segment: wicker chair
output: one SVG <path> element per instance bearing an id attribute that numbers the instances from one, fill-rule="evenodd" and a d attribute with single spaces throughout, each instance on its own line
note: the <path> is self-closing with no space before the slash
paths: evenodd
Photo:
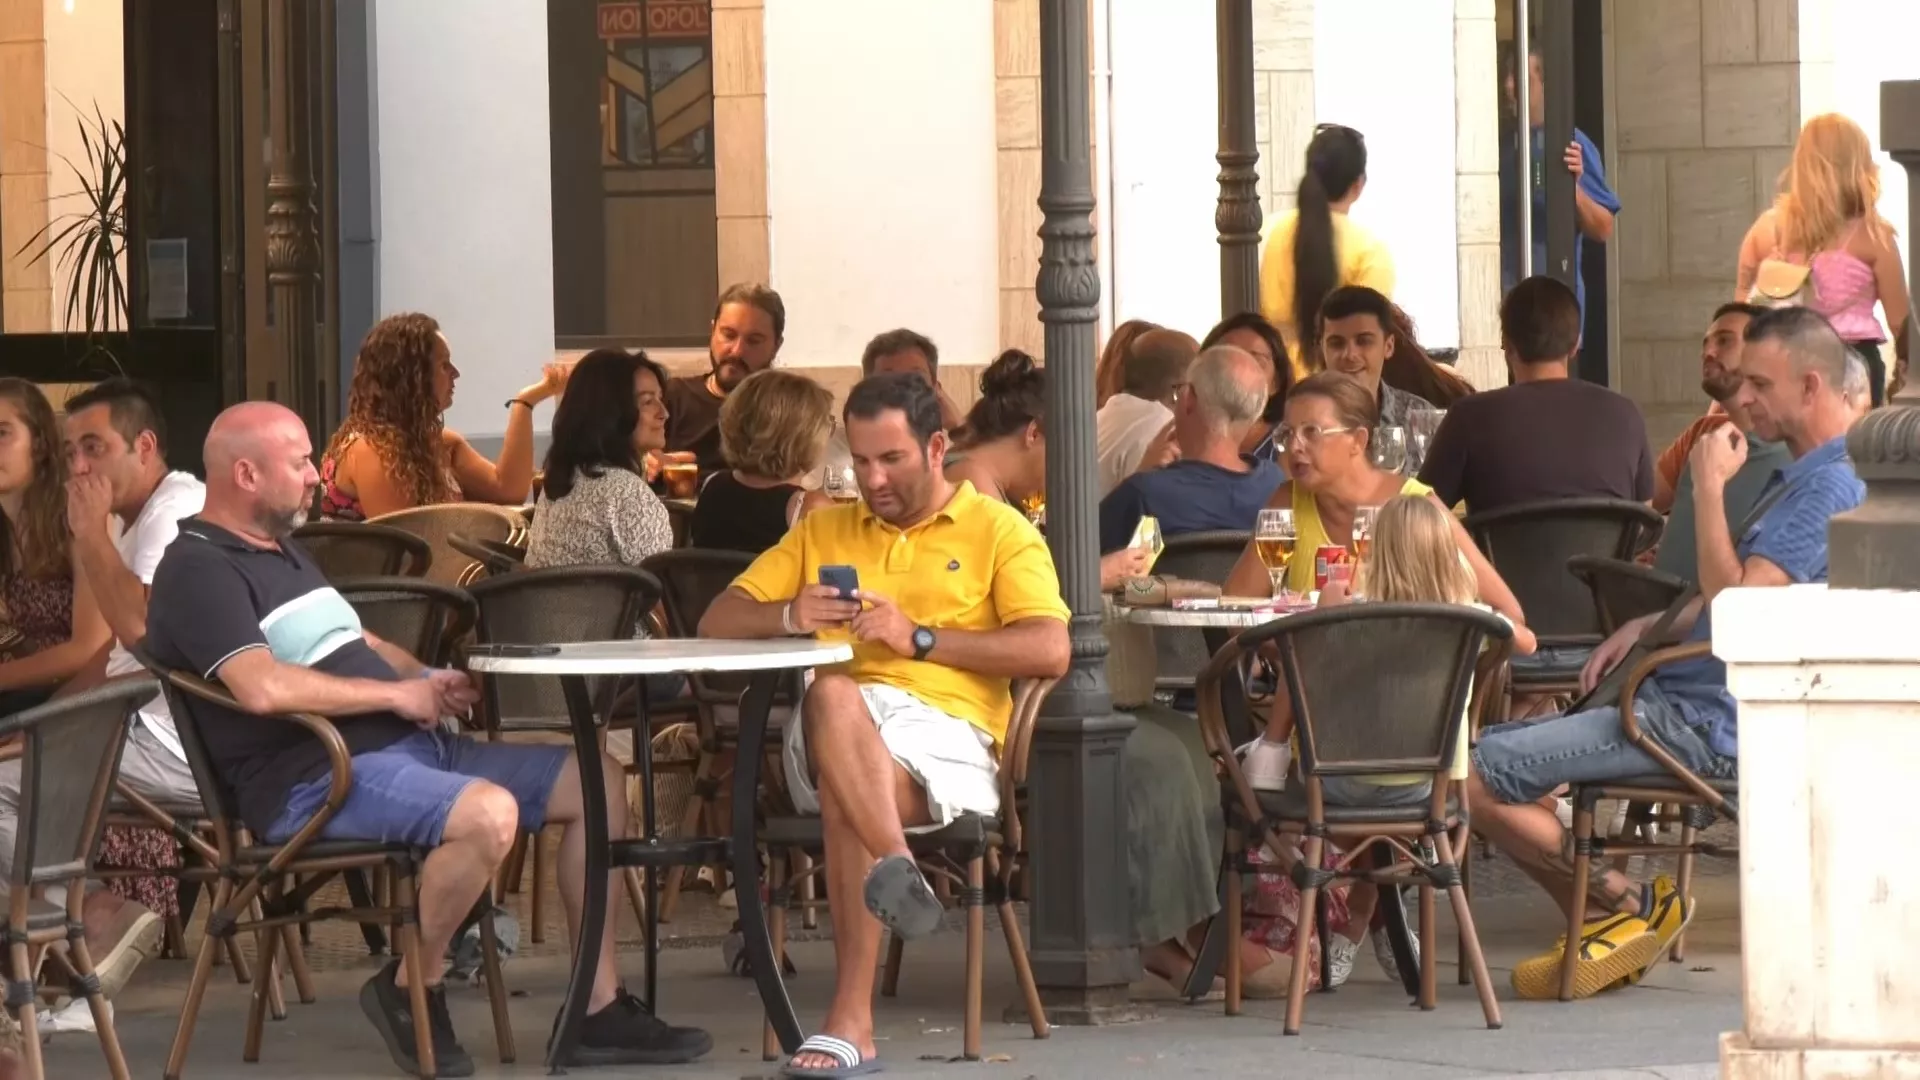
<path id="1" fill-rule="evenodd" d="M 721 788 L 719 776 L 721 760 L 737 746 L 740 701 L 748 684 L 749 676 L 694 673 L 687 677 L 694 704 L 700 751 L 693 770 L 693 794 L 680 823 L 681 835 L 691 835 L 704 816 L 711 820 Z M 682 638 L 697 638 L 699 622 L 711 602 L 751 565 L 754 557 L 738 551 L 683 549 L 652 555 L 641 566 L 662 582 L 667 635 Z M 797 673 L 792 684 L 776 696 L 769 722 L 767 744 L 775 755 L 780 744 L 779 734 L 790 712 L 798 684 Z M 671 920 L 686 871 L 683 866 L 669 869 L 660 905 L 662 921 Z M 778 788 L 780 771 L 777 767 L 766 771 L 768 782 Z"/>
<path id="2" fill-rule="evenodd" d="M 1167 538 L 1164 549 L 1154 564 L 1155 574 L 1223 585 L 1251 541 L 1251 532 L 1224 530 L 1180 534 Z M 1196 679 L 1224 639 L 1213 642 L 1205 630 L 1186 628 L 1176 629 L 1160 628 L 1153 635 L 1158 658 L 1156 686 L 1164 690 L 1185 690 L 1194 688 Z"/>
<path id="3" fill-rule="evenodd" d="M 447 537 L 448 546 L 458 553 L 481 565 L 486 576 L 495 576 L 508 573 L 523 568 L 526 556 L 526 548 L 515 544 L 490 540 L 476 540 L 455 532 Z"/>
<path id="4" fill-rule="evenodd" d="M 1591 594 L 1602 634 L 1610 634 L 1621 625 L 1635 618 L 1665 611 L 1687 588 L 1689 583 L 1678 577 L 1636 562 L 1581 554 L 1568 561 L 1568 571 L 1585 585 Z"/>
<path id="5" fill-rule="evenodd" d="M 352 578 L 401 576 L 422 577 L 433 563 L 433 553 L 428 543 L 411 532 L 380 525 L 349 522 L 315 522 L 297 529 L 293 536 L 331 582 Z"/>
<path id="6" fill-rule="evenodd" d="M 476 579 L 483 571 L 480 563 L 453 550 L 447 538 L 456 533 L 471 540 L 517 544 L 527 531 L 527 521 L 516 509 L 481 503 L 450 503 L 417 507 L 382 515 L 369 522 L 403 530 L 425 540 L 433 551 L 433 562 L 427 574 L 429 580 L 462 588 Z"/>
<path id="7" fill-rule="evenodd" d="M 1033 976 L 1013 899 L 1012 879 L 1024 844 L 1020 808 L 1027 784 L 1029 757 L 1035 719 L 1055 680 L 1019 680 L 1012 687 L 1013 709 L 1005 737 L 1000 744 L 999 788 L 1001 808 L 997 817 L 966 813 L 942 829 L 907 834 L 908 846 L 925 873 L 956 888 L 966 920 L 963 1057 L 971 1062 L 981 1059 L 985 936 L 984 909 L 989 900 L 995 905 L 1034 1037 L 1047 1038 L 1051 1030 Z M 795 889 L 803 878 L 821 873 L 825 866 L 817 859 L 798 875 L 788 876 L 786 861 L 772 857 L 769 861 L 769 919 L 776 963 L 785 964 L 786 909 L 796 902 Z M 825 849 L 821 820 L 817 815 L 768 816 L 762 826 L 762 838 L 769 849 L 799 849 L 818 855 Z M 904 941 L 891 938 L 880 992 L 894 997 L 904 956 Z M 763 1058 L 774 1061 L 781 1049 L 770 1022 L 763 1036 Z"/>
<path id="8" fill-rule="evenodd" d="M 653 575 L 631 567 L 609 565 L 548 568 L 521 571 L 475 582 L 470 591 L 478 606 L 478 641 L 487 644 L 556 644 L 631 638 L 638 618 L 658 602 L 662 586 Z M 486 736 L 491 742 L 529 733 L 564 734 L 573 730 L 563 680 L 556 676 L 482 677 L 481 717 Z M 532 852 L 534 882 L 531 895 L 530 938 L 535 944 L 544 942 L 544 852 L 536 837 L 528 836 L 522 846 Z M 652 906 L 638 868 L 626 867 L 624 875 L 636 918 L 646 928 Z M 606 677 L 592 687 L 593 712 L 604 721 L 611 714 L 619 680 Z M 503 869 L 503 882 L 517 878 L 524 853 L 517 853 Z M 642 751 L 643 729 L 635 731 L 636 755 Z"/>
<path id="9" fill-rule="evenodd" d="M 425 580 L 389 577 L 353 579 L 337 583 L 337 590 L 355 610 L 364 629 L 401 648 L 428 666 L 442 667 L 450 665 L 457 645 L 472 629 L 478 617 L 475 599 L 463 590 Z"/>
<path id="10" fill-rule="evenodd" d="M 1669 751 L 1641 729 L 1631 704 L 1643 682 L 1662 666 L 1711 656 L 1711 643 L 1701 640 L 1648 653 L 1631 669 L 1621 687 L 1619 717 L 1625 738 L 1660 763 L 1662 773 L 1573 785 L 1569 795 L 1573 807 L 1574 897 L 1586 896 L 1594 860 L 1608 856 L 1678 855 L 1676 884 L 1684 905 L 1690 904 L 1694 861 L 1697 855 L 1737 856 L 1738 850 L 1700 841 L 1699 834 L 1719 813 L 1737 821 L 1738 779 L 1703 778 L 1680 763 Z M 1661 843 L 1651 827 L 1655 819 L 1645 816 L 1634 822 L 1638 836 L 1618 839 L 1595 836 L 1596 804 L 1603 799 L 1624 799 L 1632 806 L 1660 806 L 1673 812 L 1681 827 L 1678 843 Z M 1568 948 L 1562 962 L 1560 1000 L 1572 1000 L 1581 935 L 1582 907 L 1578 902 L 1570 908 Z M 1668 959 L 1678 962 L 1684 959 L 1684 936 L 1675 940 Z"/>
<path id="11" fill-rule="evenodd" d="M 199 728 L 201 711 L 209 706 L 245 712 L 223 688 L 185 672 L 168 669 L 137 649 L 136 657 L 164 681 L 175 722 L 207 811 L 216 850 L 215 881 L 205 930 L 164 1074 L 174 1080 L 182 1074 L 217 947 L 242 931 L 258 934 L 258 976 L 270 990 L 278 985 L 275 964 L 283 946 L 303 1003 L 315 1000 L 293 927 L 322 919 L 387 925 L 410 972 L 423 970 L 417 931 L 416 881 L 427 854 L 406 845 L 369 841 L 331 841 L 317 839 L 324 825 L 343 805 L 352 781 L 351 754 L 331 721 L 314 715 L 260 716 L 260 723 L 291 723 L 305 729 L 324 746 L 330 765 L 330 790 L 325 804 L 314 818 L 283 844 L 257 843 L 240 820 L 233 790 L 219 778 Z M 501 1062 L 513 1062 L 515 1053 L 507 1002 L 508 991 L 500 972 L 490 896 L 483 896 L 477 908 L 483 967 Z M 383 903 L 310 909 L 309 902 L 336 875 L 354 871 L 384 876 L 389 886 Z M 428 1027 L 424 982 L 415 980 L 411 1002 L 417 1053 L 424 1077 L 434 1074 L 432 1039 Z M 256 991 L 249 1012 L 242 1058 L 250 1063 L 258 1061 L 265 1013 L 273 994 Z"/>
<path id="12" fill-rule="evenodd" d="M 0 737 L 21 741 L 18 825 L 8 890 L 7 947 L 8 1008 L 24 1036 L 22 1048 L 27 1078 L 45 1080 L 35 1010 L 41 954 L 52 970 L 65 974 L 71 996 L 88 1002 L 109 1076 L 122 1080 L 130 1076 L 82 929 L 83 880 L 87 877 L 89 859 L 99 841 L 132 714 L 159 689 L 154 679 L 144 677 L 121 680 L 0 719 Z M 66 904 L 58 906 L 32 894 L 52 884 L 66 887 Z M 47 948 L 64 940 L 66 952 Z"/>
<path id="13" fill-rule="evenodd" d="M 1582 555 L 1630 561 L 1662 528 L 1661 516 L 1643 503 L 1607 498 L 1580 498 L 1525 503 L 1467 517 L 1464 526 L 1517 598 L 1541 649 L 1597 646 L 1606 633 L 1592 593 L 1569 569 L 1569 560 Z M 1514 668 L 1512 683 L 1514 694 L 1553 696 L 1579 693 L 1580 664 L 1545 667 L 1521 665 Z"/>
<path id="14" fill-rule="evenodd" d="M 1494 615 L 1459 605 L 1380 603 L 1345 606 L 1277 619 L 1241 634 L 1233 646 L 1216 655 L 1203 679 L 1200 720 L 1209 751 L 1221 763 L 1228 824 L 1226 897 L 1241 897 L 1241 874 L 1279 871 L 1251 866 L 1245 857 L 1252 844 L 1263 844 L 1278 856 L 1297 838 L 1305 854 L 1287 872 L 1300 890 L 1301 921 L 1314 912 L 1318 890 L 1337 878 L 1365 879 L 1393 889 L 1410 883 L 1420 888 L 1421 961 L 1416 999 L 1423 1009 L 1437 1005 L 1435 889 L 1446 889 L 1488 1027 L 1500 1027 L 1500 1013 L 1474 926 L 1461 869 L 1469 833 L 1452 772 L 1470 704 L 1470 683 L 1488 645 L 1511 637 L 1508 625 Z M 1270 643 L 1276 648 L 1294 713 L 1299 751 L 1297 775 L 1284 792 L 1255 792 L 1248 786 L 1232 753 L 1216 692 L 1219 678 L 1237 667 L 1240 655 Z M 1322 778 L 1397 774 L 1431 775 L 1433 796 L 1424 803 L 1392 807 L 1332 805 L 1322 798 Z M 1227 1014 L 1238 1014 L 1242 989 L 1239 949 L 1243 905 L 1226 903 Z M 1308 976 L 1304 949 L 1295 948 L 1284 1030 L 1298 1035 Z M 1383 844 L 1395 857 L 1391 865 L 1358 866 L 1362 854 Z M 1330 840 L 1349 853 L 1328 870 L 1322 863 Z"/>

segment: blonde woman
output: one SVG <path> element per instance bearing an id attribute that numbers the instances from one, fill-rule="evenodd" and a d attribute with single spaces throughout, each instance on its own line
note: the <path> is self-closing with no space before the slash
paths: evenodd
<path id="1" fill-rule="evenodd" d="M 1871 404 L 1876 407 L 1885 402 L 1887 371 L 1881 347 L 1886 338 L 1874 308 L 1881 307 L 1886 326 L 1899 330 L 1908 319 L 1910 304 L 1894 230 L 1876 210 L 1881 181 L 1868 136 L 1856 123 L 1838 114 L 1824 114 L 1808 121 L 1798 139 L 1777 200 L 1749 229 L 1740 248 L 1735 299 L 1770 304 L 1799 303 L 1821 313 L 1866 363 L 1870 376 Z"/>
<path id="2" fill-rule="evenodd" d="M 713 474 L 701 491 L 689 527 L 690 547 L 735 550 L 757 555 L 778 543 L 796 519 L 831 501 L 823 492 L 805 490 L 801 481 L 819 465 L 834 429 L 832 394 L 810 378 L 788 371 L 770 369 L 750 375 L 729 394 L 719 416 L 720 443 L 728 469 Z"/>
<path id="3" fill-rule="evenodd" d="M 1351 594 L 1334 582 L 1321 592 L 1320 606 L 1335 606 L 1359 599 L 1384 602 L 1458 604 L 1492 612 L 1480 599 L 1477 575 L 1460 545 L 1452 515 L 1435 501 L 1422 495 L 1398 495 L 1388 500 L 1377 512 L 1370 555 L 1357 568 Z M 1421 774 L 1399 776 L 1321 777 L 1322 795 L 1328 804 L 1354 806 L 1403 806 L 1423 803 L 1431 797 L 1431 781 Z M 1288 694 L 1276 693 L 1266 733 L 1246 749 L 1246 773 L 1253 784 L 1256 772 L 1285 779 L 1291 755 L 1289 743 L 1294 723 Z M 1340 985 L 1351 971 L 1360 933 L 1369 926 L 1378 898 L 1377 886 L 1359 881 L 1347 892 L 1347 936 L 1335 928 L 1327 944 L 1333 985 Z M 1463 782 L 1468 774 L 1468 731 L 1463 724 L 1450 776 Z M 1513 629 L 1512 647 L 1515 654 L 1531 654 L 1538 643 L 1524 624 L 1509 622 Z M 1398 978 L 1384 934 L 1374 934 L 1375 953 L 1391 977 Z"/>

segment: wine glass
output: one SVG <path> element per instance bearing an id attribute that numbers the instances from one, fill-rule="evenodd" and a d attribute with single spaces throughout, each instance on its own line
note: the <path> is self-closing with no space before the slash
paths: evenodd
<path id="1" fill-rule="evenodd" d="M 1379 506 L 1362 506 L 1355 509 L 1352 530 L 1352 551 L 1357 560 L 1364 560 L 1369 557 L 1375 522 Z"/>
<path id="2" fill-rule="evenodd" d="M 833 468 L 829 467 L 825 470 L 824 487 L 829 498 L 836 501 L 856 501 L 859 495 L 853 471 L 850 467 Z"/>
<path id="3" fill-rule="evenodd" d="M 1288 508 L 1265 508 L 1258 512 L 1254 537 L 1257 555 L 1268 570 L 1272 595 L 1275 599 L 1284 601 L 1286 596 L 1285 583 L 1288 568 L 1294 553 L 1297 540 L 1297 531 L 1292 509 Z"/>
<path id="4" fill-rule="evenodd" d="M 1408 435 L 1408 474 L 1416 474 L 1422 468 L 1433 439 L 1446 414 L 1446 410 L 1428 407 L 1415 409 L 1409 412 L 1407 425 Z"/>
<path id="5" fill-rule="evenodd" d="M 1372 455 L 1374 463 L 1385 472 L 1399 473 L 1405 469 L 1407 462 L 1407 433 L 1405 428 L 1398 426 L 1382 426 L 1374 429 L 1372 441 Z"/>

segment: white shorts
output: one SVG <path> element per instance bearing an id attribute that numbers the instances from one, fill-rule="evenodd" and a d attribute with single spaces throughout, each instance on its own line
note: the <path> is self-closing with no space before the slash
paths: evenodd
<path id="1" fill-rule="evenodd" d="M 985 732 L 928 704 L 907 691 L 881 684 L 860 684 L 860 693 L 880 735 L 893 758 L 923 786 L 935 827 L 947 825 L 964 813 L 996 814 L 1000 805 L 996 762 L 991 752 L 992 740 Z M 784 761 L 786 779 L 797 809 L 805 814 L 818 814 L 820 807 L 808 761 L 802 719 L 798 708 L 785 728 Z"/>

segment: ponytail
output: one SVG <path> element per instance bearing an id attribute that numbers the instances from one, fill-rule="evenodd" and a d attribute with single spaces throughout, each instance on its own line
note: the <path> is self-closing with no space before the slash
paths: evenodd
<path id="1" fill-rule="evenodd" d="M 1292 261 L 1294 274 L 1293 321 L 1302 361 L 1309 370 L 1319 369 L 1317 335 L 1319 309 L 1329 292 L 1340 285 L 1331 203 L 1346 196 L 1366 172 L 1366 147 L 1360 132 L 1340 125 L 1320 124 L 1306 151 L 1304 171 L 1297 192 L 1297 224 L 1293 240 Z"/>

